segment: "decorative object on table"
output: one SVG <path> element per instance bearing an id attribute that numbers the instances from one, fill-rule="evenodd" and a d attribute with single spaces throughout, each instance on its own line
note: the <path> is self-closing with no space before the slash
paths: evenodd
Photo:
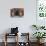
<path id="1" fill-rule="evenodd" d="M 18 16 L 23 16 L 24 14 L 24 8 L 12 8 L 10 11 L 11 17 Z"/>
<path id="2" fill-rule="evenodd" d="M 11 34 L 19 33 L 18 32 L 18 27 L 14 28 L 11 28 Z"/>

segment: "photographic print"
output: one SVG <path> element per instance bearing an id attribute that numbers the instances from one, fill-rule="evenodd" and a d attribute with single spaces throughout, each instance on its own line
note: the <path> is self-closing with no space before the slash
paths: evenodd
<path id="1" fill-rule="evenodd" d="M 24 8 L 12 8 L 10 11 L 10 13 L 12 17 L 17 16 L 24 16 Z"/>

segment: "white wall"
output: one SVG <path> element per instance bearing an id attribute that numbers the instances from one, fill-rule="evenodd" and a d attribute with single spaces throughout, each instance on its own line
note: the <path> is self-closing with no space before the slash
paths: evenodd
<path id="1" fill-rule="evenodd" d="M 30 32 L 31 36 L 32 35 L 32 31 L 33 32 L 31 28 L 29 27 L 33 24 L 36 24 L 36 0 L 0 0 L 0 34 L 5 33 L 3 32 L 8 32 L 9 30 L 8 29 L 12 27 L 17 27 L 15 26 L 19 27 L 19 32 Z M 10 9 L 13 8 L 17 8 L 20 7 L 24 8 L 24 16 L 22 17 L 17 17 L 11 18 L 10 15 Z"/>

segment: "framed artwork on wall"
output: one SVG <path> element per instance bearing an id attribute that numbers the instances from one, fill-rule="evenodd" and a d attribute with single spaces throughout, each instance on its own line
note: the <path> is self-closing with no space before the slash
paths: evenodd
<path id="1" fill-rule="evenodd" d="M 10 11 L 10 13 L 11 17 L 18 16 L 24 16 L 24 8 L 12 8 Z"/>

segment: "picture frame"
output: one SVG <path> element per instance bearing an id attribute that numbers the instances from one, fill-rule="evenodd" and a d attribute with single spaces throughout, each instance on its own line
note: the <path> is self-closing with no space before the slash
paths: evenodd
<path id="1" fill-rule="evenodd" d="M 10 11 L 10 13 L 11 17 L 20 16 L 24 16 L 24 8 L 12 8 Z"/>

